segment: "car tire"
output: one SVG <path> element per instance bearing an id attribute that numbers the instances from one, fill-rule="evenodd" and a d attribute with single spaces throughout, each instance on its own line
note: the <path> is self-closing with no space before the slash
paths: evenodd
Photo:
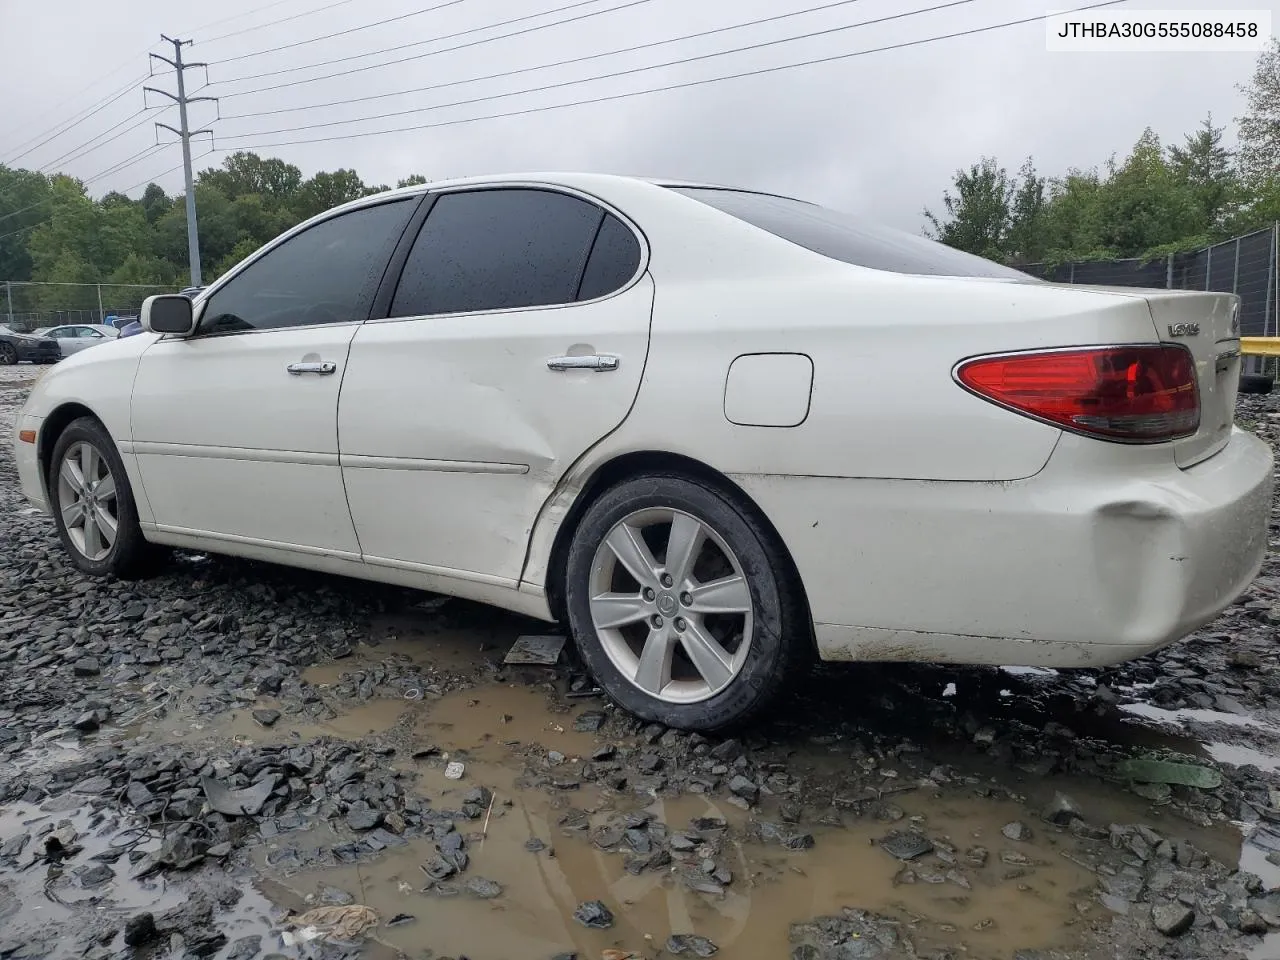
<path id="1" fill-rule="evenodd" d="M 74 565 L 86 574 L 132 579 L 151 574 L 164 551 L 144 540 L 129 479 L 114 443 L 104 426 L 94 417 L 82 417 L 70 423 L 56 439 L 49 464 L 47 484 L 48 498 L 62 544 Z M 110 523 L 114 523 L 114 534 L 110 533 Z"/>
<path id="2" fill-rule="evenodd" d="M 746 723 L 780 693 L 812 650 L 807 610 L 795 578 L 763 522 L 745 503 L 711 486 L 683 476 L 654 473 L 611 486 L 588 507 L 574 531 L 567 558 L 565 595 L 569 624 L 577 650 L 597 683 L 615 703 L 639 718 L 682 730 L 715 732 Z"/>
<path id="3" fill-rule="evenodd" d="M 1274 384 L 1274 377 L 1269 375 L 1251 374 L 1242 374 L 1239 379 L 1238 393 L 1257 395 L 1268 394 L 1272 391 Z"/>
<path id="4" fill-rule="evenodd" d="M 0 365 L 16 365 L 18 362 L 18 355 L 17 350 L 12 344 L 5 342 L 0 342 Z"/>

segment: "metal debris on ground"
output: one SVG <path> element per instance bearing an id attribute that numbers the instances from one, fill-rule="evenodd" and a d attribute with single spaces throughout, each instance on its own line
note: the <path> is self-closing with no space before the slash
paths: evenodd
<path id="1" fill-rule="evenodd" d="M 1222 784 L 1222 776 L 1218 771 L 1208 767 L 1149 758 L 1139 758 L 1124 761 L 1117 766 L 1116 771 L 1122 777 L 1142 783 L 1156 783 L 1178 785 L 1203 789 L 1215 789 Z"/>
<path id="2" fill-rule="evenodd" d="M 553 666 L 558 662 L 566 641 L 563 636 L 543 635 L 526 635 L 518 638 L 504 658 L 504 664 L 517 664 Z"/>

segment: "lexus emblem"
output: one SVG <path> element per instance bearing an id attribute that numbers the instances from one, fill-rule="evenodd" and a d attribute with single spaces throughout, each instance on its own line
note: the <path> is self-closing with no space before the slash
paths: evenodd
<path id="1" fill-rule="evenodd" d="M 1171 337 L 1197 336 L 1200 332 L 1200 327 L 1199 323 L 1193 322 L 1174 323 L 1168 326 L 1168 332 Z"/>

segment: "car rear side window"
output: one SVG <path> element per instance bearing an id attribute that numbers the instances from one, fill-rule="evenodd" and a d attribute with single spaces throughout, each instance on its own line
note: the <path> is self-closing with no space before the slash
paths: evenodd
<path id="1" fill-rule="evenodd" d="M 607 295 L 622 287 L 635 276 L 640 264 L 642 254 L 640 244 L 632 230 L 611 214 L 606 214 L 591 251 L 578 293 L 578 300 L 588 300 Z"/>
<path id="2" fill-rule="evenodd" d="M 209 334 L 366 320 L 386 264 L 419 200 L 415 197 L 361 208 L 321 222 L 292 237 L 257 259 L 210 296 L 203 313 L 199 333 Z"/>
<path id="3" fill-rule="evenodd" d="M 673 187 L 674 191 L 707 204 L 774 235 L 829 258 L 864 267 L 907 274 L 1007 279 L 1042 282 L 1029 274 L 910 233 L 878 225 L 846 213 L 791 198 L 729 189 Z"/>
<path id="4" fill-rule="evenodd" d="M 410 252 L 393 299 L 390 316 L 401 317 L 522 308 L 575 302 L 604 211 L 592 203 L 566 194 L 540 189 L 503 188 L 443 194 L 437 199 Z"/>

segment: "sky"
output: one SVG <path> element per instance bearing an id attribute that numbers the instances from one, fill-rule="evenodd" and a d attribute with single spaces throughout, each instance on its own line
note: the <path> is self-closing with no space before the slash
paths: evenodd
<path id="1" fill-rule="evenodd" d="M 584 0 L 549 0 L 229 0 L 216 4 L 147 0 L 0 1 L 6 67 L 0 78 L 0 163 L 80 176 L 95 196 L 116 188 L 137 197 L 150 178 L 173 194 L 182 191 L 181 148 L 152 121 L 178 126 L 177 108 L 141 87 L 149 66 L 156 72 L 144 85 L 175 91 L 173 70 L 147 53 L 175 54 L 160 34 L 194 41 L 181 55 L 208 66 L 186 71 L 189 95 L 219 98 L 190 105 L 190 126 L 214 132 L 192 140 L 197 170 L 220 163 L 232 148 L 255 148 L 312 172 L 353 167 L 368 184 L 390 183 L 415 172 L 432 179 L 503 172 L 578 170 L 697 180 L 786 193 L 919 232 L 924 206 L 937 210 L 956 170 L 993 155 L 1012 173 L 1031 155 L 1039 172 L 1051 176 L 1123 157 L 1147 125 L 1167 143 L 1180 141 L 1210 114 L 1233 133 L 1256 53 L 1048 53 L 1043 22 L 878 51 L 897 45 L 1083 5 L 1091 0 L 957 0 L 872 0 Z M 1218 0 L 1132 0 L 1112 9 L 1195 10 L 1218 6 Z M 832 56 L 831 62 L 629 96 L 618 96 Z M 1280 30 L 1280 0 L 1243 0 L 1233 6 L 1269 12 Z M 773 22 L 722 30 L 770 16 Z M 757 46 L 823 30 L 823 35 Z"/>

